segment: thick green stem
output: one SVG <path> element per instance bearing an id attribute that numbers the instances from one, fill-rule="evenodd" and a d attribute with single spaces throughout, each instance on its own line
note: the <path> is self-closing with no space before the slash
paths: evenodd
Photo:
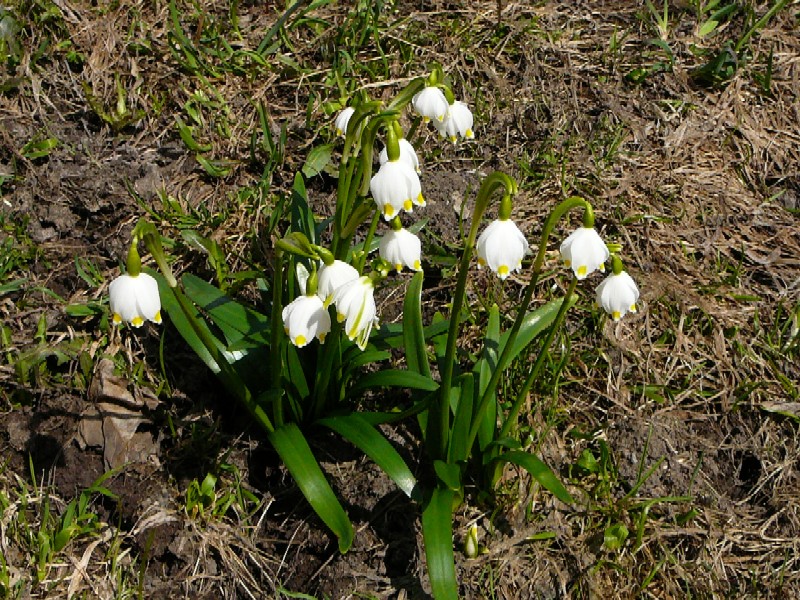
<path id="1" fill-rule="evenodd" d="M 502 439 L 507 436 L 512 426 L 516 423 L 519 412 L 534 382 L 538 376 L 550 346 L 556 334 L 563 322 L 570 305 L 570 299 L 575 290 L 577 283 L 577 278 L 573 276 L 558 313 L 548 332 L 547 336 L 540 349 L 536 360 L 526 380 L 518 393 L 514 403 L 508 414 L 498 435 L 498 439 Z"/>
<path id="2" fill-rule="evenodd" d="M 446 461 L 449 437 L 450 419 L 450 392 L 452 388 L 452 380 L 456 357 L 456 344 L 459 330 L 461 309 L 463 305 L 472 252 L 483 215 L 495 190 L 501 187 L 505 189 L 506 194 L 516 193 L 517 187 L 516 182 L 506 174 L 496 171 L 489 175 L 483 182 L 479 191 L 472 217 L 472 222 L 460 263 L 458 277 L 453 299 L 440 387 L 438 416 L 439 422 L 439 457 Z"/>
<path id="3" fill-rule="evenodd" d="M 531 280 L 527 287 L 522 301 L 518 308 L 517 316 L 509 332 L 509 337 L 485 390 L 478 403 L 478 407 L 473 418 L 467 442 L 467 448 L 472 448 L 482 420 L 492 398 L 492 393 L 496 388 L 509 360 L 516 338 L 524 320 L 533 295 L 534 289 L 541 274 L 543 264 L 546 256 L 547 244 L 555 226 L 566 213 L 575 208 L 582 208 L 586 211 L 591 211 L 591 205 L 582 198 L 573 196 L 564 200 L 548 215 L 543 228 L 537 254 L 533 264 Z"/>
<path id="4" fill-rule="evenodd" d="M 364 267 L 375 233 L 377 229 L 378 223 L 381 217 L 380 212 L 376 209 L 362 248 L 362 253 L 357 262 L 356 269 L 361 273 L 363 273 Z"/>

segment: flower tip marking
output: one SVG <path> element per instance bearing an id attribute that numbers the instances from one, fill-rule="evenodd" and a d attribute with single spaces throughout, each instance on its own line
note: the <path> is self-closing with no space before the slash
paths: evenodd
<path id="1" fill-rule="evenodd" d="M 118 325 L 121 324 L 122 320 L 121 316 L 117 313 L 112 314 L 112 321 L 114 325 Z"/>
<path id="2" fill-rule="evenodd" d="M 294 345 L 298 347 L 302 347 L 306 345 L 307 341 L 305 337 L 302 334 L 297 336 L 296 337 L 294 341 Z"/>
<path id="3" fill-rule="evenodd" d="M 413 269 L 417 271 L 421 271 L 422 269 L 420 260 L 415 260 L 414 262 Z"/>
<path id="4" fill-rule="evenodd" d="M 390 204 L 385 204 L 383 208 L 383 210 L 384 218 L 388 220 L 390 218 L 393 216 L 395 211 L 393 206 Z"/>
<path id="5" fill-rule="evenodd" d="M 337 321 L 340 323 L 345 321 L 346 317 L 346 315 L 342 313 L 337 313 Z"/>
<path id="6" fill-rule="evenodd" d="M 153 322 L 157 324 L 161 324 L 162 323 L 162 319 L 160 311 L 157 311 L 153 318 Z"/>
<path id="7" fill-rule="evenodd" d="M 142 326 L 144 322 L 144 319 L 140 316 L 136 316 L 131 320 L 131 324 L 135 327 L 137 327 L 137 328 Z"/>
<path id="8" fill-rule="evenodd" d="M 612 313 L 612 317 L 615 322 L 620 320 L 621 318 L 621 313 L 618 311 L 613 311 Z"/>
<path id="9" fill-rule="evenodd" d="M 576 272 L 576 276 L 580 279 L 584 278 L 587 276 L 588 270 L 587 266 L 583 265 L 579 266 Z"/>
<path id="10" fill-rule="evenodd" d="M 404 210 L 408 212 L 412 212 L 413 208 L 413 203 L 411 199 L 408 199 L 404 200 L 403 205 Z"/>
<path id="11" fill-rule="evenodd" d="M 506 265 L 500 265 L 497 270 L 498 276 L 502 279 L 504 279 L 508 277 L 509 273 L 509 267 Z"/>

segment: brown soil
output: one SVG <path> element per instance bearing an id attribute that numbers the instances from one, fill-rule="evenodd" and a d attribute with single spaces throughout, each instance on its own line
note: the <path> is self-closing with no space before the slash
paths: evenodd
<path id="1" fill-rule="evenodd" d="M 456 553 L 461 593 L 466 598 L 800 598 L 800 439 L 797 398 L 800 367 L 790 322 L 800 303 L 800 170 L 800 44 L 796 3 L 782 12 L 751 40 L 751 59 L 726 87 L 702 89 L 690 77 L 703 45 L 685 2 L 671 5 L 673 66 L 634 85 L 624 75 L 656 61 L 647 12 L 626 2 L 526 2 L 400 2 L 380 18 L 393 26 L 383 49 L 398 52 L 404 35 L 413 36 L 415 64 L 392 61 L 388 72 L 399 84 L 438 60 L 453 77 L 455 91 L 476 107 L 478 141 L 452 149 L 422 134 L 428 242 L 445 247 L 460 244 L 458 209 L 470 205 L 481 176 L 502 168 L 524 182 L 515 213 L 532 237 L 558 199 L 575 192 L 593 200 L 603 234 L 621 245 L 642 291 L 641 311 L 617 324 L 576 309 L 566 329 L 579 333 L 554 395 L 533 393 L 525 424 L 541 457 L 568 482 L 578 504 L 567 508 L 507 467 L 495 505 L 475 496 L 456 516 L 457 544 L 470 523 L 478 523 L 486 553 L 471 561 Z M 0 79 L 20 78 L 0 95 L 0 174 L 14 174 L 1 188 L 0 216 L 24 223 L 34 251 L 23 288 L 0 296 L 0 313 L 11 338 L 0 362 L 2 492 L 9 497 L 19 481 L 51 484 L 57 511 L 112 467 L 121 466 L 104 484 L 116 497 L 95 496 L 92 507 L 105 524 L 98 546 L 89 538 L 70 543 L 41 584 L 34 584 L 26 551 L 6 535 L 19 517 L 10 506 L 0 516 L 0 550 L 25 598 L 118 597 L 109 547 L 141 577 L 128 585 L 147 598 L 282 598 L 279 589 L 332 598 L 426 598 L 428 590 L 417 509 L 373 464 L 325 433 L 309 437 L 357 529 L 354 547 L 345 556 L 306 504 L 264 439 L 168 324 L 139 331 L 102 329 L 99 316 L 71 317 L 65 306 L 104 299 L 107 286 L 92 287 L 76 272 L 76 258 L 90 260 L 110 282 L 125 254 L 131 228 L 143 210 L 171 196 L 182 209 L 227 215 L 208 234 L 224 246 L 233 272 L 270 244 L 247 231 L 263 226 L 268 206 L 232 208 L 237 192 L 259 181 L 261 162 L 249 162 L 250 132 L 258 125 L 251 97 L 268 105 L 274 134 L 287 127 L 287 154 L 272 176 L 271 195 L 287 191 L 310 148 L 328 135 L 321 103 L 337 96 L 325 79 L 332 60 L 327 50 L 347 19 L 347 6 L 334 4 L 313 12 L 330 26 L 288 28 L 281 57 L 250 78 L 227 72 L 213 83 L 229 106 L 229 136 L 216 135 L 213 122 L 196 128 L 213 147 L 208 155 L 238 161 L 230 177 L 210 178 L 182 143 L 174 123 L 197 84 L 168 49 L 169 6 L 136 0 L 119 4 L 55 2 L 60 18 L 24 30 L 24 58 Z M 186 490 L 211 472 L 253 494 L 255 501 L 215 517 L 186 513 Z M 145 115 L 116 132 L 91 109 L 82 81 L 107 108 L 116 103 L 115 73 L 127 89 L 129 106 Z M 255 48 L 278 17 L 274 9 L 243 1 L 238 8 L 243 47 Z M 116 454 L 90 436 L 92 431 L 107 435 L 112 404 L 136 420 L 136 438 Z M 452 285 L 452 265 L 431 260 L 426 311 L 434 312 Z M 612 552 L 602 544 L 604 527 L 621 521 L 643 544 Z M 44 347 L 62 349 L 22 377 L 8 357 Z M 324 214 L 336 187 L 325 175 L 309 181 L 311 201 Z M 585 450 L 599 456 L 604 446 L 612 453 L 605 476 L 574 467 Z M 409 428 L 392 436 L 413 465 L 422 462 L 415 431 Z M 495 290 L 514 300 L 517 282 L 501 289 L 482 272 L 470 292 L 475 299 Z M 138 377 L 98 384 L 103 355 Z M 181 247 L 179 268 L 212 277 L 203 256 Z M 60 142 L 46 157 L 24 157 L 24 144 L 49 137 Z M 382 310 L 386 321 L 397 319 L 403 298 L 389 292 Z M 38 44 L 66 39 L 72 43 L 32 60 Z M 758 87 L 771 52 L 774 60 L 770 94 Z M 714 41 L 741 34 L 745 19 L 739 16 Z M 225 21 L 228 3 L 213 2 L 208 14 Z M 23 2 L 30 19 L 50 2 Z M 40 318 L 46 319 L 46 342 L 34 338 Z M 190 30 L 192 6 L 177 2 Z M 366 71 L 354 68 L 354 82 L 370 84 Z M 174 223 L 163 222 L 164 234 L 180 239 Z M 291 57 L 311 73 L 301 76 L 289 66 Z M 467 36 L 470 53 L 453 54 Z M 131 38 L 151 49 L 138 53 Z"/>

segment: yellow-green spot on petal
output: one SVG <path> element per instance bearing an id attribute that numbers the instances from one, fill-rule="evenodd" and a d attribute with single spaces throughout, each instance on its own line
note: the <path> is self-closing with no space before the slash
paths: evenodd
<path id="1" fill-rule="evenodd" d="M 306 345 L 307 341 L 305 337 L 302 334 L 295 337 L 294 344 L 299 347 Z"/>
<path id="2" fill-rule="evenodd" d="M 390 217 L 394 215 L 395 211 L 394 207 L 390 204 L 385 204 L 383 208 L 383 212 L 386 217 Z"/>
<path id="3" fill-rule="evenodd" d="M 428 124 L 426 123 L 430 122 L 430 118 L 428 117 L 423 117 L 423 123 L 424 123 Z"/>
<path id="4" fill-rule="evenodd" d="M 564 265 L 568 268 L 572 267 L 571 266 L 571 261 L 567 259 L 564 260 Z"/>
<path id="5" fill-rule="evenodd" d="M 325 339 L 326 335 L 325 333 L 321 333 L 317 336 L 321 344 L 324 344 Z"/>
<path id="6" fill-rule="evenodd" d="M 136 316 L 131 320 L 131 324 L 135 327 L 140 327 L 143 325 L 144 321 L 142 317 L 138 316 Z"/>
<path id="7" fill-rule="evenodd" d="M 403 205 L 404 210 L 409 211 L 413 210 L 413 203 L 411 199 L 408 199 L 404 200 Z"/>
<path id="8" fill-rule="evenodd" d="M 162 319 L 160 311 L 157 311 L 153 318 L 153 321 L 157 324 L 158 324 L 162 323 Z"/>
<path id="9" fill-rule="evenodd" d="M 421 270 L 421 264 L 420 260 L 415 260 L 414 263 L 413 268 L 418 271 Z"/>
<path id="10" fill-rule="evenodd" d="M 637 311 L 636 305 L 634 304 L 632 304 L 629 309 L 631 313 L 636 313 Z"/>
<path id="11" fill-rule="evenodd" d="M 337 321 L 340 323 L 345 321 L 346 317 L 346 315 L 342 313 L 337 313 Z"/>
<path id="12" fill-rule="evenodd" d="M 112 321 L 115 325 L 119 325 L 122 321 L 121 317 L 118 313 L 114 313 L 112 316 Z"/>
<path id="13" fill-rule="evenodd" d="M 485 259 L 479 256 L 478 261 L 479 266 L 486 266 L 486 264 L 487 264 Z"/>
<path id="14" fill-rule="evenodd" d="M 287 335 L 289 334 L 289 329 L 288 327 L 284 327 L 284 330 Z"/>
<path id="15" fill-rule="evenodd" d="M 401 272 L 403 268 L 403 265 L 399 263 L 395 264 L 395 266 L 396 272 Z"/>
<path id="16" fill-rule="evenodd" d="M 612 313 L 612 317 L 614 321 L 619 321 L 621 318 L 621 313 L 618 311 L 613 311 Z"/>
<path id="17" fill-rule="evenodd" d="M 423 207 L 427 204 L 424 197 L 422 193 L 419 193 L 417 197 L 417 205 Z"/>
<path id="18" fill-rule="evenodd" d="M 453 135 L 451 136 L 450 137 L 450 141 L 455 144 L 457 141 L 457 136 Z"/>
<path id="19" fill-rule="evenodd" d="M 471 128 L 470 130 L 469 127 L 465 132 L 465 137 L 468 139 L 473 139 L 474 137 L 474 133 Z"/>
<path id="20" fill-rule="evenodd" d="M 604 263 L 600 263 L 599 267 L 598 267 L 600 271 L 604 273 L 605 271 L 605 265 Z"/>
<path id="21" fill-rule="evenodd" d="M 577 269 L 577 276 L 581 277 L 585 277 L 586 276 L 588 271 L 587 266 L 583 265 Z"/>
<path id="22" fill-rule="evenodd" d="M 500 265 L 497 270 L 498 275 L 501 277 L 507 277 L 509 273 L 509 267 L 506 265 Z"/>

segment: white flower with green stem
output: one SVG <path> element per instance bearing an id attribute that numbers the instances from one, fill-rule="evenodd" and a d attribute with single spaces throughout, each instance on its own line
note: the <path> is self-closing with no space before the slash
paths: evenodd
<path id="1" fill-rule="evenodd" d="M 520 269 L 525 255 L 529 253 L 529 245 L 527 239 L 514 222 L 510 219 L 511 205 L 510 195 L 505 195 L 501 203 L 498 219 L 489 224 L 479 237 L 477 243 L 478 267 L 487 266 L 499 276 L 501 280 L 505 280 L 510 273 Z"/>
<path id="2" fill-rule="evenodd" d="M 450 105 L 446 116 L 444 120 L 440 122 L 434 122 L 435 127 L 441 136 L 456 144 L 459 137 L 466 139 L 474 139 L 474 133 L 473 129 L 474 119 L 471 111 L 465 102 L 454 100 Z"/>
<path id="3" fill-rule="evenodd" d="M 331 330 L 331 319 L 322 298 L 317 294 L 318 275 L 315 267 L 310 275 L 298 262 L 298 279 L 302 293 L 282 309 L 282 315 L 284 330 L 290 340 L 296 347 L 301 348 L 305 346 L 316 337 L 323 344 L 326 336 Z"/>
<path id="4" fill-rule="evenodd" d="M 610 253 L 607 246 L 594 228 L 594 217 L 592 211 L 588 210 L 584 214 L 584 220 L 583 225 L 570 234 L 563 242 L 560 247 L 560 253 L 565 266 L 572 269 L 578 280 L 583 279 L 597 270 L 604 272 L 605 268 L 605 261 L 609 259 Z"/>
<path id="5" fill-rule="evenodd" d="M 596 303 L 612 316 L 614 321 L 618 321 L 628 313 L 637 313 L 636 304 L 639 298 L 639 290 L 634 280 L 623 268 L 622 261 L 615 255 L 612 260 L 612 273 L 597 286 L 596 293 Z"/>
<path id="6" fill-rule="evenodd" d="M 109 284 L 109 303 L 112 316 L 112 322 L 116 325 L 126 322 L 135 327 L 140 327 L 148 320 L 158 324 L 162 323 L 161 310 L 161 304 L 157 281 L 149 274 L 141 272 L 141 261 L 136 247 L 138 240 L 135 236 L 127 257 L 127 273 L 119 276 Z"/>
<path id="7" fill-rule="evenodd" d="M 414 168 L 400 158 L 400 146 L 394 129 L 391 125 L 387 130 L 386 148 L 387 152 L 387 161 L 381 165 L 378 171 L 370 180 L 370 191 L 377 206 L 384 219 L 389 221 L 402 211 L 411 212 L 415 206 L 425 206 L 425 200 L 422 193 L 419 177 Z"/>
<path id="8" fill-rule="evenodd" d="M 383 236 L 379 243 L 379 256 L 399 272 L 405 267 L 415 271 L 421 271 L 421 243 L 420 238 L 403 227 L 398 216 L 391 223 L 392 229 Z"/>

